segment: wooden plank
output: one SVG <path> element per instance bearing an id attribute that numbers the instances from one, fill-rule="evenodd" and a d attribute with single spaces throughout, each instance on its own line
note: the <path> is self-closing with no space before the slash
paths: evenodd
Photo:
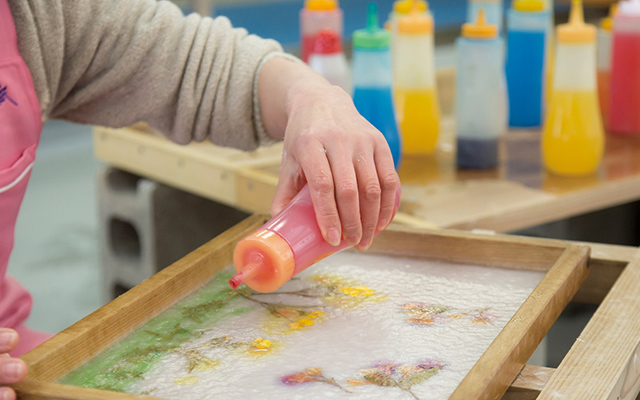
<path id="1" fill-rule="evenodd" d="M 545 276 L 532 294 L 522 305 L 478 361 L 451 396 L 451 400 L 484 399 L 494 399 L 504 394 L 551 326 L 571 299 L 588 274 L 587 262 L 589 254 L 589 247 L 571 246 L 563 254 L 554 266 Z"/>
<path id="2" fill-rule="evenodd" d="M 32 380 L 27 380 L 23 382 L 12 386 L 12 388 L 18 392 L 20 400 L 155 400 L 160 400 L 153 397 L 115 392 L 106 392 L 101 390 L 70 386 Z"/>
<path id="3" fill-rule="evenodd" d="M 239 150 L 215 146 L 209 143 L 194 143 L 184 146 L 175 144 L 152 132 L 142 123 L 131 128 L 121 129 L 113 129 L 98 127 L 94 128 L 94 151 L 97 158 L 122 169 L 230 206 L 238 207 L 237 188 L 238 171 L 243 168 L 263 168 L 279 164 L 281 157 L 281 145 L 262 148 L 253 152 L 243 152 Z M 245 209 L 255 213 L 256 209 Z M 270 201 L 272 196 L 266 199 Z"/>
<path id="4" fill-rule="evenodd" d="M 528 202 L 519 207 L 513 207 L 508 210 L 496 210 L 492 213 L 487 213 L 483 209 L 483 215 L 468 215 L 467 222 L 458 222 L 451 224 L 440 224 L 444 227 L 454 229 L 488 229 L 503 232 L 514 231 L 587 213 L 593 211 L 615 206 L 638 200 L 640 196 L 640 176 L 635 176 L 623 180 L 612 182 L 606 182 L 596 186 L 557 196 L 541 198 L 538 202 L 532 203 Z"/>
<path id="5" fill-rule="evenodd" d="M 237 202 L 236 207 L 246 210 L 266 214 L 270 214 L 270 205 L 275 193 L 278 180 L 278 177 L 259 170 L 255 170 L 243 168 L 238 171 L 237 180 L 237 195 L 236 193 Z"/>
<path id="6" fill-rule="evenodd" d="M 589 399 L 634 399 L 640 389 L 640 356 L 638 344 L 640 340 L 640 258 L 635 258 L 626 268 L 557 369 L 551 380 L 540 395 L 540 400 L 564 398 Z"/>
<path id="7" fill-rule="evenodd" d="M 560 242 L 547 241 L 543 243 L 539 242 L 532 238 L 491 235 L 480 235 L 457 231 L 430 231 L 391 227 L 376 238 L 368 252 L 372 253 L 402 257 L 410 257 L 439 260 L 447 262 L 469 264 L 514 269 L 523 269 L 541 271 L 548 271 L 568 246 Z"/>
<path id="8" fill-rule="evenodd" d="M 96 355 L 105 348 L 132 331 L 205 283 L 218 271 L 231 263 L 235 244 L 249 232 L 257 228 L 265 222 L 262 216 L 252 216 L 158 273 L 149 279 L 83 319 L 23 356 L 22 358 L 29 366 L 28 379 L 49 382 L 53 382 Z"/>
<path id="9" fill-rule="evenodd" d="M 555 368 L 550 368 L 537 366 L 525 365 L 502 398 L 502 400 L 535 400 L 540 393 L 555 371 Z"/>

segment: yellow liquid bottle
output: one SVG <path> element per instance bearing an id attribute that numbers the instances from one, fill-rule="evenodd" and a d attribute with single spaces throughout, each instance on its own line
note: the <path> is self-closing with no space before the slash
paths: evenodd
<path id="1" fill-rule="evenodd" d="M 394 42 L 394 61 L 393 66 L 396 114 L 403 140 L 403 153 L 409 155 L 432 154 L 436 147 L 439 133 L 440 117 L 440 112 L 435 83 L 433 19 L 430 15 L 419 10 L 418 3 L 414 1 L 414 8 L 409 15 L 399 17 L 397 21 L 397 36 Z"/>
<path id="2" fill-rule="evenodd" d="M 440 111 L 435 89 L 395 89 L 395 96 L 398 122 L 403 136 L 404 154 L 431 154 L 435 149 L 437 142 L 439 130 L 439 119 Z"/>
<path id="3" fill-rule="evenodd" d="M 582 5 L 580 0 L 572 0 L 570 22 L 559 26 L 556 35 L 558 42 L 555 64 L 554 81 L 542 136 L 542 150 L 544 165 L 548 171 L 559 175 L 572 176 L 588 175 L 595 172 L 601 163 L 604 147 L 604 132 L 601 119 L 596 86 L 596 59 L 595 48 L 596 30 L 594 26 L 584 23 L 582 15 Z"/>

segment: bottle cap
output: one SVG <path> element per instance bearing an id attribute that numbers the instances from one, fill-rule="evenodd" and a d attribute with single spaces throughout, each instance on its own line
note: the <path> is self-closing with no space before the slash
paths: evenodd
<path id="1" fill-rule="evenodd" d="M 316 35 L 313 50 L 313 54 L 334 54 L 342 52 L 342 42 L 340 36 L 334 31 L 330 29 L 321 29 Z"/>
<path id="2" fill-rule="evenodd" d="M 627 0 L 625 1 L 620 1 L 618 7 L 620 15 L 633 16 L 640 16 L 640 0 Z"/>
<path id="3" fill-rule="evenodd" d="M 600 26 L 602 29 L 610 31 L 613 27 L 613 18 L 618 12 L 618 5 L 615 3 L 610 6 L 609 13 L 610 14 L 606 17 L 601 19 L 600 24 Z"/>
<path id="4" fill-rule="evenodd" d="M 596 30 L 595 26 L 584 22 L 582 3 L 582 0 L 572 0 L 569 21 L 568 23 L 559 25 L 557 28 L 557 32 L 558 42 L 563 43 L 590 43 L 595 41 L 596 35 Z"/>
<path id="5" fill-rule="evenodd" d="M 234 265 L 237 272 L 229 281 L 230 286 L 235 289 L 243 283 L 256 291 L 266 293 L 274 291 L 292 278 L 295 268 L 295 262 L 294 255 L 288 243 L 279 235 L 269 230 L 260 230 L 245 238 L 239 242 L 234 251 Z"/>
<path id="6" fill-rule="evenodd" d="M 545 10 L 545 3 L 541 0 L 514 0 L 512 4 L 512 8 L 517 11 L 524 12 L 539 12 Z"/>
<path id="7" fill-rule="evenodd" d="M 419 10 L 418 0 L 414 0 L 411 2 L 412 8 L 410 12 L 407 16 L 401 16 L 398 20 L 398 32 L 406 34 L 423 34 L 432 33 L 434 27 L 433 18 L 431 18 Z"/>
<path id="8" fill-rule="evenodd" d="M 306 0 L 305 4 L 305 8 L 309 10 L 318 11 L 328 11 L 333 10 L 338 8 L 338 0 Z"/>
<path id="9" fill-rule="evenodd" d="M 361 29 L 354 32 L 353 37 L 353 46 L 357 48 L 370 49 L 383 49 L 388 48 L 391 40 L 391 35 L 389 31 L 380 28 L 378 24 L 377 6 L 374 2 L 368 4 L 367 25 L 366 29 Z"/>
<path id="10" fill-rule="evenodd" d="M 467 23 L 463 24 L 462 29 L 462 36 L 467 38 L 480 39 L 492 39 L 498 37 L 498 29 L 496 25 L 492 25 L 487 23 L 484 9 L 480 8 L 478 11 L 477 17 L 475 23 Z"/>
<path id="11" fill-rule="evenodd" d="M 397 13 L 402 14 L 406 14 L 410 13 L 413 8 L 412 0 L 398 0 L 393 3 L 393 10 Z M 417 5 L 419 12 L 423 13 L 428 10 L 428 3 L 424 0 L 418 0 Z"/>

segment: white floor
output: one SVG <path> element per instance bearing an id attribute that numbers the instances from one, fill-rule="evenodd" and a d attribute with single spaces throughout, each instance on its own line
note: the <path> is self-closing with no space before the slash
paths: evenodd
<path id="1" fill-rule="evenodd" d="M 34 305 L 28 325 L 36 329 L 57 333 L 101 306 L 101 296 L 97 217 L 94 184 L 94 176 L 99 164 L 93 157 L 91 131 L 90 127 L 53 121 L 45 124 L 37 158 L 16 228 L 16 242 L 9 266 L 9 272 L 31 291 L 34 298 Z"/>

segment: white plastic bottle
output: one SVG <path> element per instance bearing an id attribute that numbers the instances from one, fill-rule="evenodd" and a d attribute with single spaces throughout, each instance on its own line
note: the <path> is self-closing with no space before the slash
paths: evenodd
<path id="1" fill-rule="evenodd" d="M 323 29 L 330 29 L 336 32 L 342 39 L 343 31 L 343 12 L 339 7 L 338 0 L 305 0 L 305 6 L 300 12 L 301 58 L 304 62 L 308 62 L 308 58 L 312 52 L 317 32 Z"/>
<path id="2" fill-rule="evenodd" d="M 467 23 L 463 25 L 462 36 L 456 40 L 457 59 L 456 96 L 457 165 L 462 168 L 480 169 L 497 167 L 500 140 L 506 130 L 507 120 L 507 106 L 504 64 L 504 47 L 496 25 L 488 24 L 485 18 L 484 9 L 479 9 L 476 23 Z"/>
<path id="3" fill-rule="evenodd" d="M 313 52 L 309 58 L 309 66 L 328 80 L 331 84 L 339 86 L 348 93 L 351 93 L 350 77 L 350 73 L 346 58 L 342 50 L 341 40 L 337 33 L 328 29 L 324 29 L 317 33 Z"/>
<path id="4" fill-rule="evenodd" d="M 504 9 L 503 0 L 468 0 L 467 7 L 467 22 L 473 23 L 475 20 L 479 10 L 483 9 L 485 13 L 487 22 L 488 24 L 497 26 L 499 34 L 503 31 Z"/>

